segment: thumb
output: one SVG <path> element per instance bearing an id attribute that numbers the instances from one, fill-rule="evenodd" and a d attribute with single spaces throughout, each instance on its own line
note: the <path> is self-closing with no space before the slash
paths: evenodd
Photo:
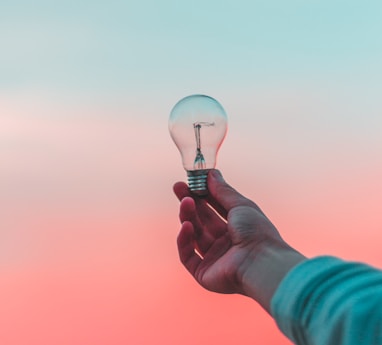
<path id="1" fill-rule="evenodd" d="M 213 197 L 212 198 L 211 203 L 215 206 L 216 202 L 228 212 L 231 209 L 238 206 L 247 206 L 254 207 L 259 210 L 258 206 L 253 202 L 238 192 L 232 187 L 226 183 L 222 175 L 219 170 L 212 169 L 208 175 L 208 189 L 210 194 L 209 198 Z"/>

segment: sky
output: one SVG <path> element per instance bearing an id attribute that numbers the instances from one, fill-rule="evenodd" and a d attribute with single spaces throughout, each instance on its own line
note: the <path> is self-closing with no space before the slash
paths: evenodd
<path id="1" fill-rule="evenodd" d="M 379 207 L 382 203 L 382 103 L 380 95 L 382 75 L 382 4 L 378 1 L 243 1 L 57 1 L 5 1 L 0 2 L 0 292 L 0 342 L 5 345 L 150 344 L 290 344 L 267 314 L 253 301 L 245 297 L 220 295 L 203 290 L 188 274 L 177 259 L 176 238 L 179 229 L 177 200 L 172 193 L 173 182 L 186 179 L 179 154 L 168 133 L 168 120 L 171 109 L 179 99 L 191 94 L 202 93 L 216 98 L 226 110 L 229 124 L 228 133 L 219 153 L 217 166 L 231 185 L 258 203 L 290 244 L 309 257 L 326 254 L 364 262 L 382 268 L 382 221 Z"/>

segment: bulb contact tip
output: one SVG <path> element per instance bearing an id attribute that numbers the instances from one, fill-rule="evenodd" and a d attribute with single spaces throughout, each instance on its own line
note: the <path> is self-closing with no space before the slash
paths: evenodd
<path id="1" fill-rule="evenodd" d="M 210 169 L 203 169 L 201 170 L 197 170 L 187 171 L 188 181 L 189 188 L 192 193 L 199 196 L 204 196 L 208 194 L 207 183 L 207 178 L 209 170 Z"/>

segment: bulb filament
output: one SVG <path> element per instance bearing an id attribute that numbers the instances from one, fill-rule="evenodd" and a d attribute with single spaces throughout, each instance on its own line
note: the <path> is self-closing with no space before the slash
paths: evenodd
<path id="1" fill-rule="evenodd" d="M 205 169 L 206 163 L 203 155 L 201 149 L 201 140 L 200 131 L 202 126 L 206 126 L 208 127 L 213 126 L 216 124 L 214 122 L 210 123 L 211 122 L 195 122 L 193 125 L 194 127 L 196 143 L 197 146 L 196 151 L 196 156 L 194 162 L 194 168 L 198 170 L 201 169 Z"/>

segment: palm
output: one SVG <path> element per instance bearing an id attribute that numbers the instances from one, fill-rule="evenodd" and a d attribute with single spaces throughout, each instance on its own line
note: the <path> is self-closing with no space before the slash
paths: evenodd
<path id="1" fill-rule="evenodd" d="M 205 252 L 204 260 L 201 261 L 195 272 L 195 277 L 200 284 L 206 288 L 212 291 L 224 293 L 234 293 L 241 292 L 241 288 L 237 277 L 238 269 L 243 263 L 249 251 L 238 246 L 233 245 L 227 241 L 226 246 L 221 246 L 222 243 L 217 244 L 221 249 L 229 247 L 226 252 L 222 255 L 214 253 L 210 256 L 210 251 Z"/>
<path id="2" fill-rule="evenodd" d="M 207 200 L 186 198 L 189 194 L 187 186 L 182 183 L 177 183 L 174 188 L 176 194 L 182 202 L 180 209 L 180 219 L 182 223 L 182 229 L 178 238 L 178 244 L 181 261 L 200 284 L 204 287 L 215 292 L 228 293 L 242 292 L 240 285 L 240 276 L 244 263 L 257 241 L 255 239 L 261 239 L 261 233 L 262 223 L 259 219 L 268 222 L 260 210 L 256 209 L 254 204 L 233 207 L 228 212 L 211 197 Z M 207 205 L 211 203 L 219 213 L 219 215 Z M 255 228 L 253 223 L 260 223 Z"/>

